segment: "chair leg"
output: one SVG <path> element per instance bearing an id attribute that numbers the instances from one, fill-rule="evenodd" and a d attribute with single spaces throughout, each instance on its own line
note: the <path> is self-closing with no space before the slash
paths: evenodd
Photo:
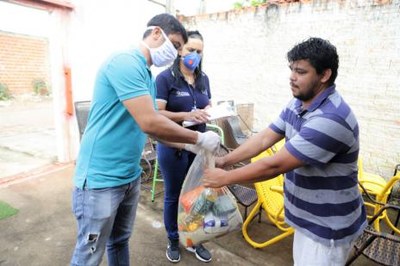
<path id="1" fill-rule="evenodd" d="M 163 182 L 163 179 L 159 179 L 158 176 L 158 161 L 156 158 L 155 163 L 153 175 L 152 189 L 151 191 L 152 193 L 151 198 L 152 202 L 154 202 L 155 196 L 156 183 L 159 182 Z"/>
<path id="2" fill-rule="evenodd" d="M 245 206 L 244 216 L 244 220 L 248 219 L 247 218 L 247 214 L 248 212 L 247 210 L 249 206 Z M 261 217 L 262 209 L 261 207 L 258 213 L 258 220 L 259 224 L 261 221 Z"/>
<path id="3" fill-rule="evenodd" d="M 351 265 L 360 255 L 371 243 L 375 240 L 376 236 L 371 236 L 366 242 L 362 244 L 360 248 L 356 249 L 357 248 L 354 248 L 354 252 L 352 256 L 350 257 L 349 258 L 346 263 L 345 266 Z"/>
<path id="4" fill-rule="evenodd" d="M 354 248 L 353 253 L 348 259 L 346 262 L 345 266 L 349 266 L 350 265 L 358 258 L 361 253 L 362 252 L 359 252 L 356 248 L 355 250 Z"/>
<path id="5" fill-rule="evenodd" d="M 244 222 L 242 228 L 242 232 L 245 239 L 249 244 L 255 248 L 262 248 L 275 243 L 293 234 L 295 229 L 291 228 L 290 228 L 286 231 L 262 243 L 256 242 L 250 238 L 250 237 L 247 230 L 249 225 L 251 222 L 255 217 L 255 216 L 260 215 L 260 208 L 262 208 L 262 202 L 258 201 L 255 206 L 252 210 L 247 218 Z"/>
<path id="6" fill-rule="evenodd" d="M 400 219 L 400 211 L 398 211 L 397 214 L 397 216 L 395 220 L 394 226 L 397 227 L 398 224 Z M 392 235 L 395 234 L 395 232 L 393 229 L 391 233 Z"/>

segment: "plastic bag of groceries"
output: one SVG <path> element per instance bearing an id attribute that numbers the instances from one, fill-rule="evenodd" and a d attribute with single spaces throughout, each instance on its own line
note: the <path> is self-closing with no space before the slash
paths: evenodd
<path id="1" fill-rule="evenodd" d="M 188 172 L 180 194 L 178 212 L 178 229 L 180 242 L 183 246 L 188 247 L 202 243 L 221 236 L 233 231 L 241 230 L 243 220 L 234 197 L 226 187 L 216 189 L 212 188 L 205 188 L 202 184 L 203 169 L 207 168 L 211 168 L 215 167 L 215 157 L 206 151 L 201 150 L 197 155 L 192 164 Z"/>

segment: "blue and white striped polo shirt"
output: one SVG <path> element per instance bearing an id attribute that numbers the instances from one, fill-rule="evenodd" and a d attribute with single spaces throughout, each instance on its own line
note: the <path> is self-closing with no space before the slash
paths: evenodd
<path id="1" fill-rule="evenodd" d="M 280 134 L 285 135 L 286 141 L 285 147 L 296 158 L 306 163 L 306 165 L 286 173 L 284 190 L 285 194 L 285 215 L 287 223 L 314 240 L 328 246 L 339 245 L 353 241 L 362 231 L 366 225 L 366 215 L 362 198 L 358 190 L 357 181 L 357 163 L 359 148 L 359 129 L 356 117 L 337 91 L 331 86 L 321 93 L 311 104 L 307 110 L 302 110 L 302 104 L 300 100 L 294 98 L 282 112 L 277 120 L 270 125 L 271 129 Z"/>

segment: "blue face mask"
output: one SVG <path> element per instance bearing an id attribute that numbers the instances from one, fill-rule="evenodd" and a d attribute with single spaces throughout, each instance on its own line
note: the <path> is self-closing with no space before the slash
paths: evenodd
<path id="1" fill-rule="evenodd" d="M 183 63 L 189 70 L 193 72 L 198 66 L 199 65 L 201 60 L 201 56 L 196 52 L 193 52 L 186 55 L 187 56 L 182 57 Z"/>

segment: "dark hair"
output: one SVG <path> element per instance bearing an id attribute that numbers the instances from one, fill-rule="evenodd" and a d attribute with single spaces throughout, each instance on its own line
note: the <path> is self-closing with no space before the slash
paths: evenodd
<path id="1" fill-rule="evenodd" d="M 187 31 L 188 39 L 190 38 L 202 40 L 200 41 L 204 42 L 203 37 L 200 33 L 199 31 L 195 30 L 193 31 Z M 201 60 L 198 67 L 196 68 L 194 72 L 195 76 L 196 77 L 200 76 L 202 72 L 202 60 Z"/>
<path id="2" fill-rule="evenodd" d="M 204 91 L 205 87 L 203 81 L 202 65 L 202 61 L 201 59 L 199 66 L 194 70 L 196 88 L 200 90 L 200 91 Z M 181 57 L 179 54 L 176 59 L 174 61 L 171 67 L 171 71 L 174 77 L 176 82 L 181 82 L 180 79 L 183 75 L 180 70 L 179 65 L 180 67 Z M 199 40 L 203 41 L 203 37 L 200 33 L 200 32 L 196 30 L 194 31 L 187 31 L 187 34 L 188 38 L 201 39 Z"/>
<path id="3" fill-rule="evenodd" d="M 202 41 L 203 41 L 203 37 L 200 33 L 199 31 L 195 30 L 193 31 L 187 31 L 188 38 L 192 38 L 199 39 Z"/>
<path id="4" fill-rule="evenodd" d="M 170 34 L 177 34 L 175 33 L 181 34 L 184 41 L 184 43 L 186 43 L 188 39 L 186 31 L 182 24 L 180 23 L 178 19 L 171 15 L 166 13 L 162 13 L 153 17 L 147 24 L 147 27 L 153 26 L 157 26 L 161 28 L 167 36 Z M 150 30 L 146 30 L 143 36 L 143 40 L 145 38 L 150 34 L 151 30 L 149 29 Z"/>
<path id="5" fill-rule="evenodd" d="M 335 46 L 331 44 L 328 40 L 313 37 L 294 46 L 287 54 L 287 58 L 289 62 L 301 60 L 308 60 L 315 69 L 318 74 L 322 74 L 325 69 L 331 69 L 332 73 L 331 77 L 328 81 L 329 85 L 333 85 L 337 76 L 339 63 L 339 58 Z"/>

